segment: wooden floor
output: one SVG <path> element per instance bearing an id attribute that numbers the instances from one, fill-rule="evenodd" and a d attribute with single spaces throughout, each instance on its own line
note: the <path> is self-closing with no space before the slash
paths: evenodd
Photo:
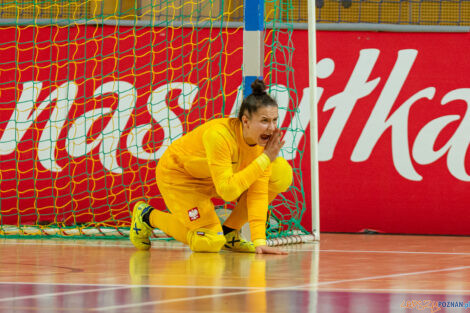
<path id="1" fill-rule="evenodd" d="M 470 237 L 397 236 L 375 235 L 323 234 L 319 243 L 286 246 L 289 256 L 241 254 L 226 252 L 215 254 L 192 253 L 188 248 L 175 242 L 156 241 L 150 252 L 137 252 L 128 241 L 68 240 L 24 240 L 0 239 L 0 312 L 206 312 L 371 312 L 470 312 Z"/>

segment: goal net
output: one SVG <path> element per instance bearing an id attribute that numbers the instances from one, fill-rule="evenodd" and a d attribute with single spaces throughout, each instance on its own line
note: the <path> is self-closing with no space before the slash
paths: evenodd
<path id="1" fill-rule="evenodd" d="M 48 236 L 90 238 L 120 238 L 128 236 L 133 203 L 144 199 L 156 208 L 165 209 L 156 184 L 155 168 L 159 159 L 171 142 L 210 119 L 233 115 L 241 99 L 243 43 L 243 1 L 185 1 L 179 0 L 157 1 L 99 1 L 17 0 L 0 3 L 0 52 L 0 102 L 0 234 L 6 236 Z M 294 168 L 294 181 L 290 189 L 270 204 L 271 216 L 268 222 L 268 239 L 290 237 L 290 239 L 274 239 L 270 244 L 294 242 L 309 238 L 308 190 L 304 189 L 305 172 L 301 169 L 308 161 L 305 139 L 305 123 L 301 120 L 298 106 L 300 101 L 293 77 L 295 73 L 290 63 L 293 47 L 290 37 L 293 30 L 288 18 L 291 7 L 266 0 L 265 67 L 264 78 L 280 107 L 280 125 L 291 140 L 281 152 Z M 230 211 L 233 203 L 216 203 L 222 219 Z M 163 235 L 156 230 L 156 237 Z"/>

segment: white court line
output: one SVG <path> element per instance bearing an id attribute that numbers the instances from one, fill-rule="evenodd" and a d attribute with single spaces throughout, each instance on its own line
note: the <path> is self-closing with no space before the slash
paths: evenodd
<path id="1" fill-rule="evenodd" d="M 104 286 L 128 288 L 158 288 L 191 289 L 219 289 L 256 290 L 260 288 L 265 288 L 265 287 L 259 287 L 239 286 L 202 285 L 156 285 L 122 284 L 99 284 L 77 283 L 60 283 L 22 282 L 0 282 L 0 285 L 8 285 L 12 284 L 23 285 L 53 285 L 76 286 Z M 265 289 L 283 289 L 283 287 L 267 287 Z M 289 286 L 285 288 L 290 288 Z"/>
<path id="2" fill-rule="evenodd" d="M 463 290 L 441 289 L 402 289 L 398 288 L 394 289 L 395 288 L 379 289 L 355 288 L 329 288 L 327 289 L 321 289 L 322 292 L 345 292 L 378 293 L 392 293 L 390 292 L 399 293 L 420 293 L 443 294 L 448 294 L 455 295 L 459 296 L 465 294 L 467 295 L 470 294 L 470 290 Z"/>
<path id="3" fill-rule="evenodd" d="M 176 288 L 185 289 L 183 288 L 192 289 L 240 289 L 257 291 L 261 288 L 268 291 L 299 289 L 305 290 L 305 288 L 312 287 L 329 285 L 347 282 L 361 281 L 386 278 L 401 277 L 450 271 L 454 271 L 466 269 L 470 269 L 470 266 L 462 266 L 460 267 L 454 267 L 441 269 L 421 271 L 383 275 L 372 276 L 366 277 L 332 281 L 299 285 L 298 286 L 282 287 L 260 287 L 238 286 L 230 286 L 196 285 L 198 286 L 190 285 L 141 285 L 119 284 L 95 284 L 73 283 L 63 283 L 19 282 L 0 282 L 0 285 L 16 284 L 21 285 L 56 285 L 79 286 L 112 286 L 115 288 Z"/>
<path id="4" fill-rule="evenodd" d="M 133 304 L 119 305 L 96 308 L 91 310 L 100 311 L 116 309 L 121 309 L 176 302 L 180 302 L 224 297 L 230 296 L 251 294 L 261 292 L 287 290 L 305 290 L 302 288 L 311 287 L 316 287 L 329 285 L 347 282 L 362 281 L 387 278 L 400 277 L 450 271 L 455 271 L 470 268 L 470 266 L 463 266 L 434 270 L 420 271 L 405 273 L 401 273 L 386 275 L 382 275 L 351 279 L 301 285 L 298 286 L 274 288 L 266 288 L 252 287 L 248 290 L 243 291 L 201 296 L 173 299 L 145 302 Z M 35 298 L 58 296 L 92 292 L 99 291 L 97 292 L 142 287 L 137 285 L 124 285 L 114 287 L 74 291 L 58 293 L 53 293 L 37 295 L 6 298 L 0 299 L 0 302 L 13 301 Z M 161 288 L 205 288 L 202 286 L 170 286 L 162 285 Z M 416 290 L 396 289 L 392 291 L 408 291 L 425 292 L 428 290 Z M 209 286 L 212 288 L 223 288 L 228 289 L 230 287 L 214 286 Z M 455 292 L 466 292 L 462 290 L 452 290 Z M 157 286 L 151 285 L 147 287 L 152 287 L 156 288 Z M 27 283 L 15 283 L 18 284 L 29 284 Z M 240 289 L 240 287 L 232 287 L 230 288 L 236 288 Z M 35 283 L 38 284 L 47 284 L 45 283 Z M 1 283 L 5 285 L 10 283 Z M 373 290 L 377 292 L 379 290 L 375 289 Z M 444 292 L 448 292 L 451 290 L 447 290 Z"/>
<path id="5" fill-rule="evenodd" d="M 285 291 L 290 290 L 295 290 L 308 287 L 316 287 L 341 283 L 347 282 L 362 281 L 387 278 L 402 277 L 425 274 L 452 271 L 456 271 L 464 269 L 470 269 L 470 266 L 462 266 L 460 267 L 455 267 L 433 270 L 420 271 L 404 273 L 400 273 L 387 275 L 370 276 L 361 278 L 349 279 L 332 281 L 328 282 L 307 284 L 282 288 L 261 288 L 254 290 L 250 290 L 237 292 L 225 293 L 211 295 L 192 297 L 188 297 L 176 299 L 159 300 L 155 301 L 143 302 L 134 304 L 118 305 L 96 308 L 91 309 L 94 311 L 102 311 L 115 309 L 139 307 L 144 306 L 175 302 L 183 302 L 187 301 L 223 297 L 237 295 L 244 295 L 262 292 L 281 290 Z M 221 289 L 226 287 L 220 286 Z"/>
<path id="6" fill-rule="evenodd" d="M 108 291 L 113 290 L 126 289 L 131 288 L 128 286 L 126 287 L 115 287 L 94 289 L 80 290 L 64 292 L 51 293 L 39 294 L 35 295 L 21 296 L 5 298 L 0 298 L 0 302 L 17 301 L 19 300 L 32 299 L 47 297 L 61 296 L 65 295 L 69 295 L 85 293 L 100 291 Z"/>
<path id="7" fill-rule="evenodd" d="M 467 269 L 470 269 L 470 266 L 463 266 L 459 267 L 455 267 L 433 270 L 420 271 L 405 273 L 399 273 L 395 274 L 383 275 L 372 276 L 360 278 L 339 280 L 327 282 L 323 282 L 312 284 L 307 284 L 304 286 L 322 286 L 341 283 L 350 282 L 364 281 L 369 280 L 389 278 L 402 277 L 417 275 L 435 273 L 450 271 L 455 271 Z"/>
<path id="8" fill-rule="evenodd" d="M 184 301 L 197 300 L 236 295 L 251 294 L 259 292 L 280 291 L 308 291 L 310 286 L 274 287 L 239 287 L 203 286 L 180 286 L 158 285 L 123 285 L 110 288 L 104 288 L 65 292 L 36 295 L 5 298 L 1 298 L 0 302 L 15 301 L 29 299 L 77 294 L 89 292 L 119 290 L 133 288 L 149 287 L 158 288 L 186 288 L 209 289 L 249 289 L 244 291 L 202 296 L 164 300 L 117 306 L 111 306 L 91 309 L 97 311 L 117 309 L 122 309 L 132 307 L 138 307 L 150 305 Z M 457 295 L 462 294 L 470 293 L 470 290 L 430 289 L 377 289 L 355 288 L 334 288 L 321 291 L 326 292 L 364 292 L 381 293 L 385 292 L 406 293 L 426 293 L 445 294 L 453 293 Z M 93 284 L 73 284 L 57 283 L 53 284 L 43 283 L 26 283 L 16 282 L 10 284 L 49 285 L 64 285 L 73 286 L 77 285 L 84 286 L 98 286 Z M 2 282 L 0 284 L 9 284 Z"/>
<path id="9" fill-rule="evenodd" d="M 379 253 L 388 254 L 413 254 L 436 255 L 470 255 L 470 252 L 442 252 L 420 251 L 405 251 L 395 250 L 397 251 L 391 250 L 343 250 L 331 249 L 314 249 L 310 250 L 306 249 L 293 250 L 295 251 L 310 252 L 315 252 L 338 253 L 376 253 L 381 254 Z"/>
<path id="10" fill-rule="evenodd" d="M 133 308 L 151 305 L 160 304 L 179 302 L 188 301 L 219 298 L 222 297 L 240 295 L 252 294 L 254 293 L 263 292 L 267 291 L 263 288 L 258 288 L 257 290 L 245 291 L 224 293 L 220 294 L 200 296 L 188 297 L 184 298 L 170 299 L 155 301 L 144 302 L 132 304 L 119 305 L 102 307 L 90 309 L 93 311 L 103 311 L 120 309 Z M 222 288 L 224 287 L 219 287 Z"/>

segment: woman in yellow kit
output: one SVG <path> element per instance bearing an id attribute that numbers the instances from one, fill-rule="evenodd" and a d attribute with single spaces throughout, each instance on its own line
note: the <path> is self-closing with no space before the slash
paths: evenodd
<path id="1" fill-rule="evenodd" d="M 278 193 L 286 191 L 292 182 L 292 169 L 286 160 L 277 155 L 284 144 L 281 133 L 277 127 L 278 115 L 278 105 L 266 92 L 266 87 L 263 81 L 255 80 L 251 86 L 253 93 L 244 99 L 237 118 L 222 118 L 212 120 L 196 128 L 172 143 L 158 162 L 156 173 L 158 188 L 171 214 L 157 210 L 142 201 L 135 203 L 130 232 L 131 242 L 140 250 L 147 250 L 151 248 L 150 237 L 153 228 L 158 228 L 171 237 L 188 245 L 194 252 L 217 252 L 223 249 L 241 252 L 283 254 L 287 253 L 277 248 L 268 247 L 266 243 L 266 224 L 268 205 Z M 237 201 L 235 208 L 222 226 L 210 198 L 221 198 L 226 201 Z M 240 228 L 249 221 L 252 242 L 245 240 L 240 233 Z"/>

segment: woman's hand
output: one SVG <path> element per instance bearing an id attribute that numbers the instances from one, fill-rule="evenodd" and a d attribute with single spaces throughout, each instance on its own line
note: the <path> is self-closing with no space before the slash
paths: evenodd
<path id="1" fill-rule="evenodd" d="M 270 159 L 272 163 L 277 157 L 281 149 L 285 143 L 285 141 L 281 139 L 282 135 L 281 131 L 277 128 L 276 128 L 266 144 L 265 149 L 264 147 L 264 152 Z"/>
<path id="2" fill-rule="evenodd" d="M 287 255 L 288 253 L 278 248 L 266 246 L 267 245 L 262 245 L 255 248 L 256 254 L 272 254 L 283 255 Z"/>

